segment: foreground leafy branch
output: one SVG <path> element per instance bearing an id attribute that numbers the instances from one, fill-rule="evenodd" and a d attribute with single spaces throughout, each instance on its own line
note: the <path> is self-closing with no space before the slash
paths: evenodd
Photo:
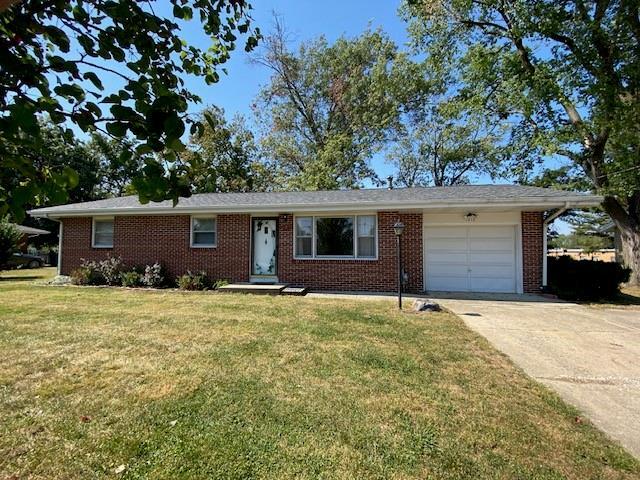
<path id="1" fill-rule="evenodd" d="M 114 138 L 124 138 L 132 133 L 139 142 L 137 154 L 154 153 L 164 161 L 151 158 L 134 183 L 142 201 L 176 199 L 190 193 L 177 157 L 185 148 L 181 139 L 187 128 L 194 134 L 203 128 L 199 122 L 187 116 L 188 105 L 201 99 L 186 87 L 184 77 L 190 75 L 202 77 L 209 84 L 218 82 L 218 67 L 229 59 L 240 35 L 245 34 L 244 49 L 250 52 L 257 44 L 259 31 L 250 27 L 249 4 L 242 0 L 170 0 L 171 14 L 156 14 L 167 6 L 154 1 L 51 0 L 0 3 L 0 118 L 0 215 L 9 212 L 18 219 L 24 215 L 24 206 L 65 201 L 65 192 L 77 182 L 73 170 L 43 171 L 34 168 L 33 159 L 42 143 L 41 117 L 46 116 L 56 123 L 74 127 L 85 132 L 101 131 Z M 205 50 L 189 44 L 181 38 L 181 33 L 195 24 L 211 39 L 211 47 Z"/>

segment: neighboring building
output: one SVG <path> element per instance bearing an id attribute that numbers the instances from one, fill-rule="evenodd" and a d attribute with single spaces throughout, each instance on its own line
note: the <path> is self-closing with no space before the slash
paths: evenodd
<path id="1" fill-rule="evenodd" d="M 29 239 L 30 238 L 41 235 L 47 235 L 51 233 L 49 231 L 32 227 L 21 225 L 15 224 L 16 229 L 22 234 L 21 238 L 18 243 L 18 247 L 21 252 L 26 253 L 28 249 Z"/>
<path id="2" fill-rule="evenodd" d="M 603 249 L 587 252 L 582 249 L 567 249 L 557 248 L 548 250 L 548 255 L 553 257 L 568 256 L 577 260 L 586 260 L 610 262 L 616 262 L 616 249 Z"/>
<path id="3" fill-rule="evenodd" d="M 174 207 L 170 201 L 143 205 L 133 196 L 31 210 L 30 215 L 60 220 L 59 272 L 67 275 L 85 259 L 89 261 L 119 255 L 129 266 L 162 262 L 172 275 L 203 270 L 215 279 L 227 279 L 233 282 L 279 282 L 321 290 L 346 291 L 393 291 L 397 288 L 395 222 L 399 220 L 406 226 L 402 235 L 403 265 L 407 278 L 406 291 L 538 292 L 542 284 L 546 232 L 545 213 L 564 208 L 588 208 L 601 203 L 601 197 L 557 190 L 511 185 L 464 185 L 466 186 L 297 192 L 202 194 L 183 199 Z"/>

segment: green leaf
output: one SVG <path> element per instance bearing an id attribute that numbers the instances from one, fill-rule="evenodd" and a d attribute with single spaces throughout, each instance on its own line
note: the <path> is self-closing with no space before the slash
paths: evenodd
<path id="1" fill-rule="evenodd" d="M 179 117 L 179 116 L 174 114 L 166 118 L 164 122 L 164 129 L 165 133 L 168 138 L 180 138 L 184 134 L 185 128 L 184 122 Z"/>
<path id="2" fill-rule="evenodd" d="M 64 85 L 59 85 L 54 88 L 54 92 L 59 95 L 67 98 L 70 97 L 74 97 L 76 100 L 81 101 L 85 98 L 85 93 L 83 89 L 79 85 L 75 84 L 62 84 Z"/>
<path id="3" fill-rule="evenodd" d="M 114 104 L 110 109 L 111 113 L 119 120 L 126 121 L 131 121 L 135 120 L 138 116 L 136 112 L 131 107 L 125 106 L 118 104 Z"/>
<path id="4" fill-rule="evenodd" d="M 79 176 L 77 172 L 72 168 L 68 166 L 64 166 L 62 174 L 65 179 L 67 189 L 72 189 L 76 187 L 79 183 Z"/>
<path id="5" fill-rule="evenodd" d="M 207 111 L 204 112 L 204 117 L 208 124 L 211 129 L 214 130 L 217 128 L 217 123 L 211 112 Z"/>
<path id="6" fill-rule="evenodd" d="M 45 36 L 63 52 L 65 53 L 69 52 L 70 46 L 70 42 L 68 37 L 65 32 L 61 29 L 57 27 L 49 25 L 44 27 Z"/>
<path id="7" fill-rule="evenodd" d="M 56 72 L 61 72 L 66 71 L 66 65 L 67 63 L 65 59 L 59 56 L 50 56 L 49 58 L 48 56 L 49 65 L 52 70 Z"/>
<path id="8" fill-rule="evenodd" d="M 175 152 L 182 152 L 186 150 L 186 147 L 179 138 L 175 138 L 170 140 L 167 142 L 167 147 Z"/>
<path id="9" fill-rule="evenodd" d="M 84 73 L 84 78 L 90 80 L 96 88 L 100 89 L 98 90 L 103 90 L 104 88 L 102 83 L 96 74 L 92 72 L 88 72 Z"/>
<path id="10" fill-rule="evenodd" d="M 124 51 L 120 48 L 113 46 L 109 49 L 109 51 L 113 57 L 117 62 L 123 62 L 125 59 L 125 55 Z"/>
<path id="11" fill-rule="evenodd" d="M 149 145 L 145 144 L 141 144 L 136 147 L 136 152 L 137 154 L 142 155 L 148 154 L 153 152 L 153 150 Z"/>
<path id="12" fill-rule="evenodd" d="M 110 122 L 106 124 L 106 129 L 109 133 L 115 137 L 120 138 L 124 137 L 126 134 L 127 128 L 125 124 L 121 123 L 114 122 Z"/>
<path id="13" fill-rule="evenodd" d="M 79 44 L 80 44 L 85 51 L 86 52 L 90 54 L 93 54 L 95 47 L 95 42 L 89 36 L 85 35 L 79 35 L 77 39 Z"/>

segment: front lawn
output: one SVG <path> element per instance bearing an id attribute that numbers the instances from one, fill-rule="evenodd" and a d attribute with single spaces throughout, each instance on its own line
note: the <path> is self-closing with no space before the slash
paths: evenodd
<path id="1" fill-rule="evenodd" d="M 598 479 L 640 477 L 640 464 L 549 391 L 531 380 L 457 318 L 447 313 L 426 315 L 398 314 L 394 302 L 245 296 L 226 294 L 44 286 L 33 282 L 34 271 L 8 272 L 0 282 L 0 478 L 168 478 L 438 478 Z"/>

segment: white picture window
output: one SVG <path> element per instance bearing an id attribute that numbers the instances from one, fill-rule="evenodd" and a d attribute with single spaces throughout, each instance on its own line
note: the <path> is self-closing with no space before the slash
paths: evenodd
<path id="1" fill-rule="evenodd" d="M 295 217 L 295 258 L 352 258 L 373 259 L 377 258 L 377 217 L 373 215 L 343 215 L 339 216 Z"/>
<path id="2" fill-rule="evenodd" d="M 316 256 L 323 257 L 354 257 L 354 217 L 316 217 Z"/>
<path id="3" fill-rule="evenodd" d="M 204 248 L 209 247 L 215 247 L 217 244 L 217 223 L 215 217 L 192 217 L 191 224 L 191 246 Z"/>
<path id="4" fill-rule="evenodd" d="M 114 218 L 93 218 L 93 227 L 92 244 L 94 248 L 113 248 L 114 228 Z"/>

